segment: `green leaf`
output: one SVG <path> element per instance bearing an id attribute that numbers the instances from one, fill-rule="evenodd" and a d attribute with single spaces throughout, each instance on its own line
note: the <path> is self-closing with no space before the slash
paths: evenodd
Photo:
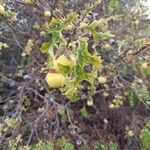
<path id="1" fill-rule="evenodd" d="M 77 57 L 76 55 L 78 62 L 77 64 L 72 71 L 72 75 L 74 76 L 74 79 L 70 79 L 68 80 L 69 84 L 67 83 L 62 89 L 67 97 L 68 98 L 73 102 L 77 101 L 78 100 L 77 96 L 78 94 L 77 89 L 78 89 L 82 86 L 79 84 L 83 81 L 88 81 L 93 87 L 96 76 L 97 78 L 97 73 L 102 67 L 102 62 L 101 57 L 96 55 L 96 53 L 94 54 L 90 54 L 88 50 L 88 38 L 84 37 L 79 40 L 80 45 L 78 50 L 77 53 Z M 85 72 L 84 69 L 87 64 L 91 64 L 92 66 L 91 72 Z M 91 89 L 96 89 L 94 88 L 89 88 Z M 91 91 L 94 92 L 93 90 Z"/>
<path id="2" fill-rule="evenodd" d="M 102 144 L 98 142 L 97 144 L 96 142 L 95 150 L 105 150 L 105 146 Z"/>
<path id="3" fill-rule="evenodd" d="M 118 150 L 118 148 L 116 147 L 118 147 L 116 143 L 111 142 L 109 145 L 109 150 Z"/>
<path id="4" fill-rule="evenodd" d="M 79 84 L 76 84 L 76 80 L 72 79 L 68 77 L 68 79 L 66 79 L 66 85 L 62 88 L 61 89 L 61 90 L 68 99 L 72 102 L 74 102 L 78 100 L 78 93 L 77 89 L 79 88 Z"/>
<path id="5" fill-rule="evenodd" d="M 150 130 L 147 128 L 145 128 L 141 130 L 140 135 L 140 139 L 142 143 L 143 149 L 146 150 L 150 149 Z"/>
<path id="6" fill-rule="evenodd" d="M 64 25 L 65 27 L 74 21 L 78 16 L 79 15 L 75 12 L 70 12 L 67 16 L 65 22 L 64 20 Z"/>
<path id="7" fill-rule="evenodd" d="M 74 150 L 74 146 L 70 143 L 66 143 L 64 148 L 61 150 Z"/>
<path id="8" fill-rule="evenodd" d="M 66 138 L 64 137 L 62 137 L 58 139 L 57 142 L 57 146 L 61 148 L 65 147 L 65 145 L 67 142 Z"/>
<path id="9" fill-rule="evenodd" d="M 88 113 L 85 106 L 79 110 L 81 111 L 80 112 L 83 117 L 88 118 L 90 114 Z"/>
<path id="10" fill-rule="evenodd" d="M 57 63 L 59 64 L 57 64 L 60 71 L 60 72 L 65 73 L 65 74 L 69 72 L 71 68 L 69 66 L 65 66 L 61 64 Z"/>
<path id="11" fill-rule="evenodd" d="M 88 29 L 91 33 L 94 39 L 94 43 L 95 42 L 93 46 L 94 50 L 98 44 L 98 43 L 101 39 L 105 39 L 104 40 L 108 38 L 109 37 L 111 37 L 111 35 L 109 31 L 108 30 L 108 26 L 107 22 L 108 20 L 103 18 L 99 20 L 94 20 L 91 24 L 87 26 L 87 31 Z M 97 30 L 99 29 L 100 31 Z"/>
<path id="12" fill-rule="evenodd" d="M 138 101 L 137 97 L 134 92 L 129 92 L 128 97 L 129 102 L 131 106 L 132 107 L 134 107 L 137 103 L 137 99 Z"/>
<path id="13" fill-rule="evenodd" d="M 143 77 L 150 77 L 150 68 L 149 67 L 147 68 L 141 68 L 140 71 Z"/>
<path id="14" fill-rule="evenodd" d="M 51 20 L 51 22 L 49 24 L 49 31 L 52 32 L 61 32 L 64 28 L 64 23 L 62 19 L 57 18 L 57 19 L 53 17 Z"/>
<path id="15" fill-rule="evenodd" d="M 112 13 L 116 11 L 117 12 L 121 11 L 119 10 L 121 9 L 119 0 L 110 0 L 109 5 L 108 3 L 108 8 L 111 14 Z"/>
<path id="16" fill-rule="evenodd" d="M 49 42 L 46 42 L 42 43 L 42 45 L 40 49 L 40 50 L 42 53 L 46 53 L 50 47 L 51 47 L 53 42 L 52 41 L 51 39 Z"/>
<path id="17" fill-rule="evenodd" d="M 92 32 L 99 26 L 99 21 L 95 20 L 89 25 L 88 25 L 87 29 Z"/>
<path id="18" fill-rule="evenodd" d="M 41 52 L 46 53 L 49 51 L 47 50 L 52 50 L 54 45 L 59 44 L 61 43 L 66 44 L 66 40 L 65 39 L 61 33 L 62 32 L 55 32 L 51 33 L 52 35 L 51 40 L 48 42 L 46 42 L 42 43 L 42 45 L 40 49 Z"/>
<path id="19" fill-rule="evenodd" d="M 62 137 L 58 139 L 56 144 L 57 144 L 58 147 L 62 149 L 60 150 L 74 150 L 74 146 L 69 142 L 69 140 L 64 137 Z"/>
<path id="20" fill-rule="evenodd" d="M 54 148 L 54 144 L 49 142 L 46 142 L 41 148 L 41 150 L 53 150 Z"/>
<path id="21" fill-rule="evenodd" d="M 108 29 L 107 19 L 102 18 L 99 20 L 95 20 L 90 24 L 87 26 L 87 29 L 92 32 L 98 30 L 96 29 L 101 29 L 103 31 L 107 31 Z"/>
<path id="22" fill-rule="evenodd" d="M 86 64 L 87 62 L 91 62 L 95 67 L 99 68 L 101 63 L 102 63 L 101 57 L 100 56 L 92 55 L 89 53 L 88 48 L 88 39 L 86 38 L 82 38 L 80 41 L 80 56 L 79 61 L 82 62 L 82 65 Z M 83 60 L 83 55 L 85 57 Z M 82 68 L 84 67 L 83 65 Z"/>

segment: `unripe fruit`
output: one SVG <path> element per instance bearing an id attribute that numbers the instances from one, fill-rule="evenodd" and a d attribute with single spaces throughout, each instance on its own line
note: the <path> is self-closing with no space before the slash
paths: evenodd
<path id="1" fill-rule="evenodd" d="M 0 6 L 0 14 L 4 14 L 5 13 L 5 9 L 1 4 Z"/>
<path id="2" fill-rule="evenodd" d="M 46 78 L 45 79 L 50 88 L 59 88 L 63 86 L 64 84 L 65 79 L 63 75 L 59 73 L 55 73 L 49 72 L 46 76 Z"/>
<path id="3" fill-rule="evenodd" d="M 106 97 L 110 96 L 109 95 L 109 93 L 107 92 L 103 92 L 103 96 Z"/>
<path id="4" fill-rule="evenodd" d="M 148 64 L 149 63 L 146 62 L 142 63 L 141 68 L 143 69 L 147 69 L 148 68 Z"/>
<path id="5" fill-rule="evenodd" d="M 40 34 L 40 36 L 45 36 L 46 34 L 46 32 L 45 31 L 41 31 Z"/>
<path id="6" fill-rule="evenodd" d="M 28 4 L 32 4 L 32 1 L 30 0 L 25 0 L 25 3 Z"/>
<path id="7" fill-rule="evenodd" d="M 129 93 L 126 91 L 122 94 L 124 94 L 124 96 L 128 96 Z"/>
<path id="8" fill-rule="evenodd" d="M 104 84 L 108 81 L 107 80 L 106 76 L 101 75 L 101 76 L 98 77 L 98 80 L 100 84 Z"/>
<path id="9" fill-rule="evenodd" d="M 32 0 L 25 0 L 25 3 L 28 4 L 32 4 Z"/>
<path id="10" fill-rule="evenodd" d="M 58 63 L 59 64 L 60 64 L 64 66 L 69 66 L 67 67 L 73 68 L 76 64 L 75 56 L 74 58 L 71 54 L 69 57 L 64 56 L 66 55 L 61 55 L 61 56 L 57 58 L 57 59 L 53 61 L 53 67 L 54 65 L 53 69 L 54 69 L 58 72 L 60 72 L 59 67 Z"/>
<path id="11" fill-rule="evenodd" d="M 93 106 L 93 100 L 88 100 L 87 103 L 88 106 Z"/>
<path id="12" fill-rule="evenodd" d="M 109 108 L 111 109 L 115 108 L 115 105 L 111 103 L 110 105 L 109 103 Z"/>
<path id="13" fill-rule="evenodd" d="M 106 44 L 102 47 L 105 49 L 111 49 L 112 48 L 111 45 L 107 44 Z"/>
<path id="14" fill-rule="evenodd" d="M 23 52 L 21 55 L 23 57 L 27 56 L 25 55 L 27 54 Z"/>
<path id="15" fill-rule="evenodd" d="M 44 13 L 45 17 L 50 17 L 51 16 L 51 12 L 47 10 L 45 10 Z"/>
<path id="16" fill-rule="evenodd" d="M 133 131 L 131 130 L 129 130 L 128 133 L 128 137 L 133 137 L 134 135 Z"/>
<path id="17" fill-rule="evenodd" d="M 138 26 L 139 24 L 139 20 L 135 20 L 137 21 L 134 21 L 135 26 Z"/>

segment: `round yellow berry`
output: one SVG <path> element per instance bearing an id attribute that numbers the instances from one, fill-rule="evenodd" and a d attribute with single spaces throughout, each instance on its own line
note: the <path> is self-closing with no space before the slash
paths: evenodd
<path id="1" fill-rule="evenodd" d="M 49 72 L 46 76 L 45 80 L 46 80 L 47 83 L 50 88 L 59 88 L 63 86 L 64 84 L 65 79 L 63 75 L 59 73 L 53 73 Z"/>
<path id="2" fill-rule="evenodd" d="M 0 6 L 0 14 L 4 14 L 5 13 L 5 9 L 1 4 Z"/>
<path id="3" fill-rule="evenodd" d="M 93 100 L 88 100 L 87 103 L 88 106 L 93 106 Z"/>
<path id="4" fill-rule="evenodd" d="M 114 107 L 115 109 L 115 105 L 111 103 L 110 105 L 109 103 L 109 108 L 113 109 Z"/>
<path id="5" fill-rule="evenodd" d="M 46 32 L 45 31 L 41 31 L 40 34 L 40 36 L 45 36 L 46 34 Z"/>
<path id="6" fill-rule="evenodd" d="M 107 81 L 107 77 L 102 75 L 98 77 L 98 80 L 100 84 L 105 84 Z"/>
<path id="7" fill-rule="evenodd" d="M 23 57 L 27 56 L 25 55 L 27 54 L 23 52 L 21 55 Z"/>
<path id="8" fill-rule="evenodd" d="M 44 13 L 45 17 L 50 17 L 51 16 L 51 12 L 47 10 L 45 10 Z"/>
<path id="9" fill-rule="evenodd" d="M 32 4 L 32 0 L 25 0 L 25 3 L 28 4 Z"/>
<path id="10" fill-rule="evenodd" d="M 146 62 L 142 63 L 141 68 L 143 69 L 147 69 L 148 68 L 148 64 L 149 63 Z"/>
<path id="11" fill-rule="evenodd" d="M 139 24 L 139 20 L 134 21 L 134 23 L 137 27 Z"/>
<path id="12" fill-rule="evenodd" d="M 109 93 L 107 92 L 103 92 L 103 96 L 106 97 L 110 96 L 109 95 Z"/>
<path id="13" fill-rule="evenodd" d="M 112 48 L 111 45 L 107 44 L 106 44 L 102 47 L 105 49 L 111 49 Z"/>
<path id="14" fill-rule="evenodd" d="M 128 133 L 128 137 L 133 137 L 134 135 L 133 131 L 131 130 L 129 130 Z"/>

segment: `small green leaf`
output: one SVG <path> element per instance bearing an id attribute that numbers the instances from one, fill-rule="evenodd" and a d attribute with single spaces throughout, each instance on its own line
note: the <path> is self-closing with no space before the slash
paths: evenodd
<path id="1" fill-rule="evenodd" d="M 61 32 L 62 31 L 64 27 L 64 23 L 63 20 L 59 19 L 60 18 L 57 19 L 53 17 L 51 20 L 51 22 L 49 24 L 49 31 L 52 32 Z"/>
<path id="2" fill-rule="evenodd" d="M 50 42 L 46 42 L 42 43 L 42 45 L 40 49 L 40 50 L 42 53 L 46 53 L 51 46 L 52 45 L 52 41 L 48 41 Z"/>
<path id="3" fill-rule="evenodd" d="M 142 144 L 144 150 L 146 150 L 150 149 L 150 130 L 147 128 L 143 128 L 145 129 L 142 129 L 140 133 L 140 137 Z"/>
<path id="4" fill-rule="evenodd" d="M 119 0 L 110 0 L 109 5 L 108 3 L 108 8 L 111 14 L 112 13 L 115 11 L 117 12 L 121 9 Z"/>
<path id="5" fill-rule="evenodd" d="M 97 142 L 95 148 L 95 150 L 105 150 L 105 146 L 99 142 Z"/>
<path id="6" fill-rule="evenodd" d="M 65 21 L 64 22 L 65 27 L 66 26 L 73 22 L 78 16 L 79 15 L 75 12 L 70 12 L 67 16 Z"/>
<path id="7" fill-rule="evenodd" d="M 57 64 L 60 71 L 60 72 L 64 73 L 68 73 L 69 72 L 71 68 L 69 66 L 65 66 L 61 64 L 57 63 L 59 64 Z"/>
<path id="8" fill-rule="evenodd" d="M 116 147 L 118 147 L 116 143 L 111 142 L 109 145 L 109 150 L 118 150 L 118 148 Z"/>
<path id="9" fill-rule="evenodd" d="M 69 142 L 69 140 L 64 137 L 62 137 L 58 139 L 56 145 L 57 143 L 58 148 L 60 148 L 62 150 L 74 150 L 74 146 Z"/>
<path id="10" fill-rule="evenodd" d="M 137 99 L 138 101 L 136 94 L 135 96 L 134 92 L 129 92 L 128 97 L 129 102 L 131 106 L 132 107 L 134 107 L 137 103 Z"/>
<path id="11" fill-rule="evenodd" d="M 88 118 L 89 117 L 89 113 L 87 111 L 85 105 L 84 107 L 80 109 L 80 112 L 83 117 Z"/>

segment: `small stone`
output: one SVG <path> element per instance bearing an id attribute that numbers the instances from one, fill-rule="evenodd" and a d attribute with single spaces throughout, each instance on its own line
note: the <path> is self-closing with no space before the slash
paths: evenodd
<path id="1" fill-rule="evenodd" d="M 31 78 L 31 76 L 30 76 L 27 74 L 23 76 L 24 80 L 30 80 Z"/>
<path id="2" fill-rule="evenodd" d="M 81 139 L 77 139 L 76 142 L 76 143 L 78 146 L 82 144 L 82 140 Z"/>

